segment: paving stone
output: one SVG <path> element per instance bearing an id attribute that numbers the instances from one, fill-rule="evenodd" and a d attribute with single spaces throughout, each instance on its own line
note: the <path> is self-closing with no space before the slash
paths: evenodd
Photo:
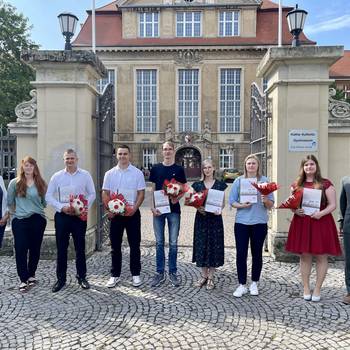
<path id="1" fill-rule="evenodd" d="M 192 252 L 192 235 L 181 235 L 178 262 L 182 283 L 179 288 L 172 287 L 167 280 L 160 288 L 151 288 L 150 283 L 155 270 L 155 252 L 151 218 L 144 207 L 142 213 L 148 226 L 143 236 L 142 256 L 144 284 L 139 288 L 132 287 L 128 265 L 129 257 L 127 246 L 123 246 L 123 262 L 122 281 L 117 287 L 110 289 L 104 287 L 109 275 L 110 254 L 107 246 L 88 260 L 88 277 L 92 288 L 86 291 L 81 289 L 76 282 L 74 260 L 68 263 L 67 287 L 55 294 L 51 293 L 51 287 L 55 281 L 55 261 L 40 261 L 37 276 L 40 283 L 25 294 L 20 294 L 17 288 L 19 283 L 17 278 L 14 258 L 0 257 L 0 318 L 0 349 L 70 350 L 75 349 L 204 349 L 319 349 L 350 349 L 349 323 L 350 308 L 341 303 L 344 276 L 342 262 L 331 263 L 325 283 L 321 303 L 314 303 L 302 301 L 298 266 L 294 264 L 279 263 L 268 257 L 264 256 L 264 267 L 259 289 L 261 295 L 253 297 L 249 295 L 237 299 L 231 295 L 237 284 L 234 248 L 225 249 L 225 265 L 217 270 L 216 287 L 213 291 L 194 288 L 193 284 L 201 273 L 191 262 Z M 188 227 L 193 224 L 193 212 L 186 208 L 182 215 L 183 224 L 187 226 L 187 232 L 192 231 Z M 233 237 L 233 213 L 226 209 L 227 225 L 226 236 Z"/>

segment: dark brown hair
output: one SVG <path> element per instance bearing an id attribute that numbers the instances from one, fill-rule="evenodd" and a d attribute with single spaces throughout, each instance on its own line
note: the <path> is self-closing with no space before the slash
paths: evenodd
<path id="1" fill-rule="evenodd" d="M 127 149 L 130 154 L 130 149 L 128 145 L 122 144 L 123 145 L 118 145 L 117 150 L 120 149 Z"/>
<path id="2" fill-rule="evenodd" d="M 304 184 L 306 180 L 306 175 L 304 169 L 304 164 L 310 160 L 314 162 L 315 162 L 316 166 L 316 173 L 315 173 L 313 182 L 315 186 L 313 187 L 317 188 L 322 189 L 322 185 L 323 179 L 321 175 L 321 172 L 319 164 L 317 159 L 314 155 L 310 154 L 310 155 L 305 156 L 302 160 L 300 165 L 299 174 L 295 182 L 297 188 L 303 187 Z"/>
<path id="3" fill-rule="evenodd" d="M 20 197 L 26 197 L 27 187 L 25 175 L 24 170 L 24 163 L 28 162 L 34 166 L 33 177 L 34 183 L 40 196 L 43 198 L 45 195 L 47 189 L 47 185 L 45 181 L 42 177 L 38 168 L 37 163 L 32 157 L 28 156 L 27 156 L 22 159 L 19 174 L 16 181 L 16 195 Z"/>

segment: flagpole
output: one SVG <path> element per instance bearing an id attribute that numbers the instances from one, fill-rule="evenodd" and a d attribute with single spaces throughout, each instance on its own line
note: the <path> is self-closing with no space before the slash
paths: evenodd
<path id="1" fill-rule="evenodd" d="M 95 54 L 96 50 L 96 29 L 95 12 L 95 0 L 92 0 L 92 50 Z"/>
<path id="2" fill-rule="evenodd" d="M 278 19 L 278 46 L 281 47 L 282 45 L 282 9 L 281 0 L 279 0 L 279 4 Z"/>

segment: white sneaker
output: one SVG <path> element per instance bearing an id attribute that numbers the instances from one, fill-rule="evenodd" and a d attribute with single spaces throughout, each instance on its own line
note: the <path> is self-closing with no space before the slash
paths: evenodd
<path id="1" fill-rule="evenodd" d="M 233 294 L 233 296 L 237 297 L 241 297 L 248 292 L 248 290 L 244 285 L 240 284 L 237 288 Z"/>
<path id="2" fill-rule="evenodd" d="M 133 276 L 132 279 L 132 285 L 135 287 L 139 287 L 143 282 L 140 277 L 141 276 Z"/>
<path id="3" fill-rule="evenodd" d="M 109 288 L 112 288 L 116 286 L 116 284 L 120 282 L 120 277 L 110 277 L 108 281 L 105 286 Z"/>
<path id="4" fill-rule="evenodd" d="M 249 288 L 250 294 L 250 295 L 255 296 L 259 295 L 259 293 L 258 289 L 257 284 L 256 282 L 252 282 Z"/>

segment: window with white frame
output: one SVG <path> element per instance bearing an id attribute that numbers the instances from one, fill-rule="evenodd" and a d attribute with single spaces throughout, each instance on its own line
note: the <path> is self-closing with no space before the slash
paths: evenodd
<path id="1" fill-rule="evenodd" d="M 143 149 L 143 167 L 150 170 L 155 163 L 156 165 L 157 160 L 156 153 L 156 149 L 146 148 L 148 149 Z"/>
<path id="2" fill-rule="evenodd" d="M 176 33 L 177 37 L 200 37 L 201 35 L 201 12 L 197 11 L 193 12 L 182 11 L 184 12 L 177 12 L 176 15 Z"/>
<path id="3" fill-rule="evenodd" d="M 187 131 L 198 132 L 199 116 L 199 69 L 179 69 L 178 72 L 178 110 L 179 132 L 183 132 Z"/>
<path id="4" fill-rule="evenodd" d="M 141 12 L 143 13 L 139 13 L 139 36 L 142 37 L 158 37 L 159 35 L 159 13 L 157 12 Z"/>
<path id="5" fill-rule="evenodd" d="M 114 88 L 115 84 L 115 71 L 113 70 L 108 69 L 107 72 L 107 77 L 104 78 L 97 81 L 97 91 L 98 89 L 99 93 L 102 93 L 105 86 L 109 83 L 111 83 L 113 86 Z"/>
<path id="6" fill-rule="evenodd" d="M 233 159 L 233 151 L 229 149 L 220 149 L 219 160 L 220 169 L 226 169 L 233 168 L 234 164 Z"/>
<path id="7" fill-rule="evenodd" d="M 141 132 L 145 133 L 150 132 L 156 132 L 157 116 L 157 71 L 154 69 L 137 69 L 136 72 L 136 116 L 137 132 Z"/>
<path id="8" fill-rule="evenodd" d="M 224 68 L 226 69 L 220 69 L 220 132 L 240 132 L 241 95 L 241 69 Z"/>
<path id="9" fill-rule="evenodd" d="M 263 78 L 262 81 L 262 85 L 263 91 L 264 93 L 267 89 L 268 85 L 268 80 L 267 78 Z"/>
<path id="10" fill-rule="evenodd" d="M 239 11 L 221 11 L 219 14 L 219 36 L 238 36 L 239 34 Z"/>

